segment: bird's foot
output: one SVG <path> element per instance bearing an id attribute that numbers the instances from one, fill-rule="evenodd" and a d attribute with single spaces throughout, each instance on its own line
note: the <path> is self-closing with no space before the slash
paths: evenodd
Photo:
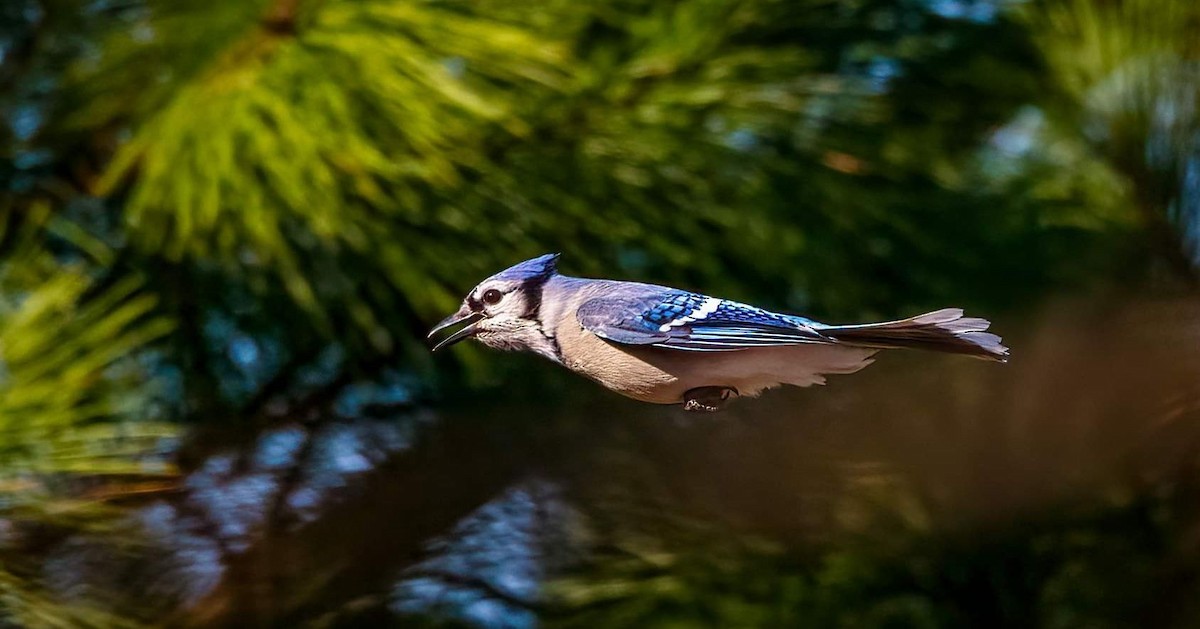
<path id="1" fill-rule="evenodd" d="M 738 395 L 737 390 L 731 387 L 715 386 L 691 388 L 683 395 L 683 407 L 685 411 L 706 412 L 714 412 L 722 409 L 725 403 L 730 399 Z"/>

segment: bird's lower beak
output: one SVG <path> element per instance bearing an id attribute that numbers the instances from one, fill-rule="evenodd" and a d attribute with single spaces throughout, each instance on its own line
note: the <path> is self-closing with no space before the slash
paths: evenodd
<path id="1" fill-rule="evenodd" d="M 441 321 L 427 334 L 427 339 L 430 339 L 439 332 L 447 328 L 460 324 L 466 323 L 465 327 L 458 330 L 434 345 L 433 352 L 475 335 L 478 331 L 477 323 L 485 315 L 470 310 L 464 305 L 460 310 Z"/>

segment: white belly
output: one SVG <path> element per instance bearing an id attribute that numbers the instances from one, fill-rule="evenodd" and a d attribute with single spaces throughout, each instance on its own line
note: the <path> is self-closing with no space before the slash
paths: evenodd
<path id="1" fill-rule="evenodd" d="M 707 386 L 732 387 L 742 396 L 754 396 L 766 389 L 783 384 L 806 386 L 825 383 L 824 374 L 856 372 L 872 362 L 871 357 L 877 350 L 839 345 L 810 344 L 719 352 L 699 352 L 644 346 L 622 345 L 605 341 L 576 325 L 560 327 L 559 345 L 563 350 L 564 365 L 616 392 L 641 401 L 666 404 L 680 403 L 686 390 Z"/>

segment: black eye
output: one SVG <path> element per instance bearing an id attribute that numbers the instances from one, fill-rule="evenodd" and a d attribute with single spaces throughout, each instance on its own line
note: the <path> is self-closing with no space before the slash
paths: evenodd
<path id="1" fill-rule="evenodd" d="M 503 293 L 495 289 L 488 289 L 482 294 L 482 299 L 486 304 L 493 305 L 499 303 L 503 297 Z"/>

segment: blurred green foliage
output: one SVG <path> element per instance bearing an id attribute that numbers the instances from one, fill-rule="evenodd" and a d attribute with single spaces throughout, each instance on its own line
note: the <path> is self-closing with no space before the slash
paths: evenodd
<path id="1" fill-rule="evenodd" d="M 158 454 L 162 440 L 175 436 L 174 426 L 154 419 L 150 402 L 156 392 L 152 367 L 141 360 L 151 345 L 171 332 L 170 321 L 154 313 L 156 299 L 132 276 L 109 281 L 93 275 L 113 256 L 109 249 L 67 223 L 54 224 L 45 205 L 35 204 L 19 222 L 9 212 L 0 218 L 0 240 L 6 254 L 0 264 L 0 445 L 0 508 L 10 536 L 17 521 L 86 530 L 104 523 L 107 509 L 81 494 L 75 483 L 168 472 L 168 464 Z M 23 563 L 8 555 L 0 565 L 0 610 L 20 626 L 123 626 L 119 618 L 95 608 L 52 604 L 52 599 L 12 571 Z M 52 250 L 52 241 L 64 249 L 58 257 Z"/>
<path id="2" fill-rule="evenodd" d="M 71 66 L 44 135 L 106 155 L 83 191 L 116 200 L 122 225 L 139 253 L 186 265 L 215 265 L 221 283 L 241 285 L 257 300 L 286 299 L 307 314 L 293 322 L 324 338 L 336 333 L 355 352 L 389 353 L 412 338 L 407 329 L 449 307 L 470 279 L 542 249 L 566 250 L 568 269 L 684 282 L 840 317 L 889 314 L 951 298 L 992 306 L 1030 297 L 1063 279 L 1091 275 L 1090 238 L 1128 220 L 1077 173 L 994 177 L 997 160 L 1020 172 L 1028 161 L 987 154 L 986 135 L 1036 99 L 1046 74 L 1027 35 L 1004 18 L 982 22 L 946 19 L 916 5 L 819 3 L 545 4 L 535 10 L 448 3 L 234 3 L 217 10 L 204 3 L 152 2 L 140 10 L 119 11 L 98 30 L 94 52 Z"/>
<path id="3" fill-rule="evenodd" d="M 0 521 L 83 528 L 95 506 L 78 489 L 90 480 L 170 473 L 160 454 L 180 424 L 258 429 L 282 417 L 329 416 L 338 394 L 354 384 L 404 381 L 409 402 L 427 402 L 526 363 L 501 363 L 464 351 L 460 363 L 434 370 L 421 343 L 422 333 L 478 279 L 526 256 L 562 250 L 564 272 L 672 283 L 835 320 L 892 316 L 952 304 L 1018 315 L 1048 296 L 1132 286 L 1159 292 L 1197 284 L 1200 242 L 1200 6 L 1191 0 L 691 0 L 679 1 L 251 0 L 217 3 L 192 0 L 13 0 L 0 10 Z M 812 618 L 861 625 L 949 626 L 964 619 L 892 585 L 920 580 L 889 562 L 832 556 L 794 566 L 790 554 L 742 550 L 696 560 L 703 587 L 671 577 L 581 621 L 643 624 L 690 609 L 696 623 L 768 625 Z M 0 571 L 0 620 L 52 625 L 49 607 L 30 574 Z M 1060 627 L 1085 623 L 1089 609 L 1046 604 L 1068 578 L 1058 575 L 1031 594 L 1056 611 L 1011 618 Z M 952 568 L 960 557 L 916 552 L 911 560 Z M 590 602 L 621 593 L 578 588 Z M 741 575 L 793 574 L 769 584 Z M 544 384 L 537 378 L 509 390 L 513 396 Z"/>

